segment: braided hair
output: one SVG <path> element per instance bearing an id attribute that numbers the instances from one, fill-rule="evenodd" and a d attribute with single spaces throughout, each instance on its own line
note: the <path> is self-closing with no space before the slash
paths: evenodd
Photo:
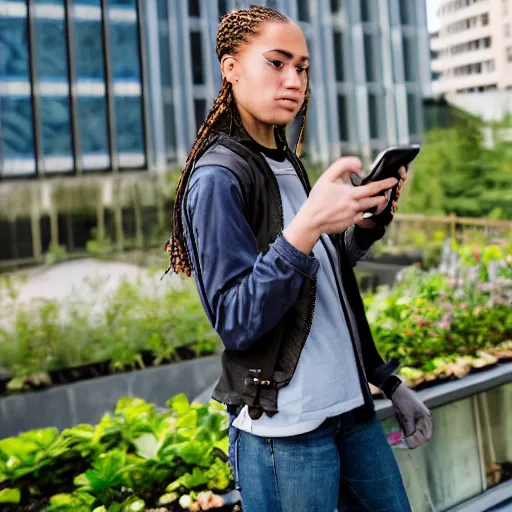
<path id="1" fill-rule="evenodd" d="M 195 159 L 206 144 L 210 135 L 227 117 L 234 101 L 231 84 L 224 78 L 219 92 L 205 120 L 199 129 L 197 137 L 187 158 L 177 186 L 173 216 L 173 231 L 171 237 L 165 244 L 164 249 L 169 255 L 169 263 L 164 275 L 172 269 L 177 273 L 190 277 L 192 273 L 192 266 L 183 232 L 182 218 L 181 213 L 183 199 L 187 184 L 195 163 Z M 266 7 L 251 5 L 250 9 L 239 9 L 224 15 L 221 19 L 216 38 L 216 51 L 219 62 L 225 54 L 236 54 L 241 44 L 248 41 L 248 37 L 255 34 L 258 26 L 262 23 L 272 21 L 285 23 L 291 21 L 286 15 L 274 9 Z M 301 154 L 306 119 L 307 107 L 310 95 L 309 82 L 308 83 L 304 102 L 301 109 L 302 121 L 296 150 L 297 154 Z M 284 127 L 279 127 L 276 133 L 281 140 L 285 139 Z"/>

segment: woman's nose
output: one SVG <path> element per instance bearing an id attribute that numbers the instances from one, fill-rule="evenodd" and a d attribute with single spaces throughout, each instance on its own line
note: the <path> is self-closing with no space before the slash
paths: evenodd
<path id="1" fill-rule="evenodd" d="M 302 86 L 302 81 L 300 76 L 295 67 L 294 67 L 287 71 L 285 78 L 285 85 L 287 88 L 300 89 Z"/>

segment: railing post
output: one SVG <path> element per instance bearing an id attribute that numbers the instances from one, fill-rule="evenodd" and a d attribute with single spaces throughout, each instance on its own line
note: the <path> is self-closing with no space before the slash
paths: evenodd
<path id="1" fill-rule="evenodd" d="M 452 212 L 449 217 L 450 217 L 451 236 L 453 240 L 454 239 L 455 241 L 456 233 L 456 217 L 455 213 Z"/>

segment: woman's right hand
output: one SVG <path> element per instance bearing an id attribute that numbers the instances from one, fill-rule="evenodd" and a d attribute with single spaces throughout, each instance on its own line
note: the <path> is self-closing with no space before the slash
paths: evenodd
<path id="1" fill-rule="evenodd" d="M 382 206 L 387 203 L 387 197 L 380 195 L 373 197 L 380 192 L 392 188 L 398 181 L 394 177 L 357 187 L 343 182 L 344 178 L 348 182 L 349 173 L 354 173 L 362 175 L 360 158 L 352 157 L 342 157 L 335 161 L 321 176 L 312 189 L 308 198 L 296 216 L 283 233 L 287 241 L 303 252 L 309 254 L 322 233 L 331 234 L 342 232 L 352 225 L 363 220 L 363 213 L 370 208 Z"/>

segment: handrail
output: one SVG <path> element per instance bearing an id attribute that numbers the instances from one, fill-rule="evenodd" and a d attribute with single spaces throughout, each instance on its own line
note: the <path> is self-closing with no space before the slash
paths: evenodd
<path id="1" fill-rule="evenodd" d="M 427 222 L 435 222 L 449 224 L 455 223 L 455 224 L 480 226 L 489 227 L 499 227 L 507 229 L 512 229 L 512 221 L 508 220 L 502 220 L 482 218 L 459 217 L 454 214 L 447 216 L 431 216 L 419 214 L 402 214 L 396 213 L 394 216 L 394 221 Z"/>
<path id="2" fill-rule="evenodd" d="M 494 368 L 470 375 L 455 381 L 437 385 L 431 388 L 425 389 L 418 392 L 420 399 L 431 409 L 445 405 L 500 386 L 512 382 L 512 363 L 501 363 Z M 376 399 L 375 404 L 377 414 L 380 420 L 384 420 L 394 415 L 394 410 L 391 401 L 384 399 Z"/>

